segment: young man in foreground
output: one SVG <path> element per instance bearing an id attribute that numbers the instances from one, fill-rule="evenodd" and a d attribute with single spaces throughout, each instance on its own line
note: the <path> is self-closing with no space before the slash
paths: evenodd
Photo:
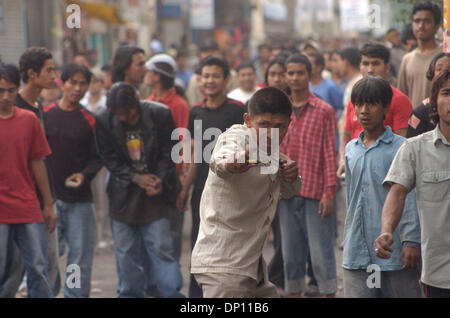
<path id="1" fill-rule="evenodd" d="M 387 173 L 395 155 L 405 139 L 393 133 L 391 127 L 385 126 L 384 121 L 390 109 L 393 92 L 389 82 L 379 77 L 368 76 L 356 83 L 352 90 L 351 101 L 355 108 L 355 114 L 363 129 L 358 138 L 351 141 L 347 144 L 345 155 L 347 198 L 347 212 L 344 230 L 343 257 L 344 279 L 344 297 L 366 298 L 373 297 L 409 297 L 413 298 L 421 296 L 418 273 L 416 267 L 420 257 L 420 228 L 415 200 L 415 193 L 409 194 L 400 227 L 394 234 L 393 257 L 387 261 L 376 257 L 372 247 L 381 227 L 381 211 L 387 195 L 387 190 L 383 188 L 382 183 Z M 367 283 L 368 277 L 373 273 L 368 269 L 369 263 L 379 266 L 381 279 L 379 288 L 370 288 Z"/>
<path id="2" fill-rule="evenodd" d="M 394 238 L 393 233 L 401 218 L 407 193 L 416 187 L 417 197 L 417 203 L 421 228 L 422 275 L 421 279 L 426 297 L 450 297 L 450 171 L 450 141 L 450 69 L 440 74 L 433 82 L 430 102 L 434 119 L 439 124 L 434 130 L 405 141 L 399 150 L 384 181 L 383 186 L 391 186 L 383 207 L 381 233 L 374 243 L 375 251 L 378 257 L 385 259 L 392 257 Z"/>
<path id="3" fill-rule="evenodd" d="M 276 211 L 279 197 L 289 198 L 299 192 L 301 183 L 296 163 L 279 153 L 279 145 L 283 139 L 289 126 L 292 106 L 288 96 L 283 92 L 275 88 L 265 88 L 254 94 L 249 103 L 249 112 L 244 115 L 244 125 L 234 125 L 220 136 L 212 155 L 209 173 L 202 196 L 200 207 L 200 231 L 192 254 L 191 270 L 202 289 L 205 298 L 223 297 L 242 298 L 253 297 L 279 297 L 274 285 L 268 281 L 266 267 L 262 255 L 263 247 Z M 270 162 L 261 162 L 257 159 L 252 162 L 258 149 L 259 158 L 270 158 Z M 247 139 L 255 142 L 248 144 Z M 257 143 L 254 138 L 259 138 Z"/>

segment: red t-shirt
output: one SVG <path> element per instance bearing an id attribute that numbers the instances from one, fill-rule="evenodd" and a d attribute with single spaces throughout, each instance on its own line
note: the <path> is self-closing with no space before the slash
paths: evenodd
<path id="1" fill-rule="evenodd" d="M 190 109 L 186 101 L 180 96 L 176 92 L 174 88 L 171 88 L 159 101 L 156 97 L 154 93 L 149 96 L 147 100 L 159 102 L 165 105 L 170 109 L 172 117 L 174 121 L 176 128 L 187 128 L 189 119 L 189 113 Z M 176 165 L 177 172 L 181 175 L 182 168 L 182 164 L 180 163 Z M 180 135 L 180 140 L 183 140 L 184 134 Z"/>
<path id="2" fill-rule="evenodd" d="M 391 85 L 393 92 L 393 96 L 390 109 L 388 113 L 384 122 L 384 126 L 390 126 L 393 131 L 408 127 L 408 123 L 409 117 L 412 112 L 412 105 L 410 101 L 407 96 L 397 89 Z M 363 129 L 359 123 L 355 114 L 354 110 L 354 106 L 350 100 L 347 107 L 346 118 L 344 126 L 344 130 L 351 131 L 351 139 L 357 138 Z"/>
<path id="3" fill-rule="evenodd" d="M 42 214 L 36 193 L 34 181 L 30 167 L 30 162 L 34 160 L 48 156 L 51 152 L 39 120 L 33 112 L 15 107 L 14 115 L 8 119 L 0 119 L 0 224 L 42 223 L 43 219 Z"/>

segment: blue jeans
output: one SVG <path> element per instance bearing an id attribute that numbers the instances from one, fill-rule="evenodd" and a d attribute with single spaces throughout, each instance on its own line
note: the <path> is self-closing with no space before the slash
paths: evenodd
<path id="1" fill-rule="evenodd" d="M 68 249 L 67 262 L 67 269 L 66 273 L 69 275 L 74 272 L 72 266 L 76 264 L 79 268 L 79 285 L 72 281 L 66 280 L 64 290 L 64 297 L 69 298 L 88 298 L 90 294 L 91 282 L 91 276 L 94 252 L 95 238 L 95 218 L 92 203 L 88 202 L 67 203 L 57 199 L 56 206 L 56 210 L 58 218 L 58 234 L 60 254 L 64 249 L 64 244 L 67 244 Z"/>
<path id="2" fill-rule="evenodd" d="M 7 294 L 5 283 L 7 280 L 7 274 L 11 272 L 10 266 L 12 265 L 12 254 L 14 251 L 14 244 L 15 242 L 23 257 L 27 276 L 28 297 L 33 298 L 48 298 L 52 297 L 51 289 L 48 280 L 48 266 L 47 241 L 45 224 L 41 223 L 27 223 L 25 224 L 0 224 L 0 294 Z"/>
<path id="3" fill-rule="evenodd" d="M 183 297 L 179 292 L 183 283 L 179 265 L 174 257 L 174 252 L 170 230 L 170 224 L 168 219 L 163 218 L 146 225 L 138 226 L 134 226 L 121 222 L 115 220 L 111 220 L 111 226 L 115 250 L 117 270 L 119 278 L 118 297 L 125 298 L 142 298 L 146 297 L 146 293 L 147 281 L 149 280 L 155 284 L 160 294 L 164 297 Z M 145 254 L 148 258 L 150 271 L 144 275 L 144 265 L 143 257 Z M 147 253 L 142 252 L 143 247 Z"/>
<path id="4" fill-rule="evenodd" d="M 337 280 L 335 254 L 334 250 L 335 234 L 335 219 L 331 216 L 323 220 L 318 213 L 319 207 L 319 201 L 298 196 L 289 199 L 280 201 L 279 206 L 279 214 L 281 231 L 282 249 L 282 253 L 284 262 L 285 282 L 285 291 L 292 294 L 306 291 L 305 279 L 307 258 L 309 251 L 311 257 L 312 267 L 321 294 L 332 294 L 337 292 Z"/>

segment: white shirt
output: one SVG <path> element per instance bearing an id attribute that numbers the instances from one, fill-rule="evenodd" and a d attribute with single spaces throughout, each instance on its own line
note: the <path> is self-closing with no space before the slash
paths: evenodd
<path id="1" fill-rule="evenodd" d="M 260 89 L 261 88 L 256 87 L 253 91 L 249 92 L 244 91 L 240 88 L 237 88 L 228 93 L 227 97 L 231 98 L 232 99 L 237 100 L 243 103 L 244 105 L 252 97 L 254 93 Z"/>

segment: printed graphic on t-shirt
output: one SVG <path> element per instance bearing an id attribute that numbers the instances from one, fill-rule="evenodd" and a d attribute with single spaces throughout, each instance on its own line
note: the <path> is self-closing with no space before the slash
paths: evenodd
<path id="1" fill-rule="evenodd" d="M 126 132 L 126 143 L 127 147 L 130 157 L 133 162 L 134 169 L 138 172 L 143 173 L 147 172 L 147 166 L 145 162 L 144 147 L 143 139 L 141 130 L 131 130 Z"/>

